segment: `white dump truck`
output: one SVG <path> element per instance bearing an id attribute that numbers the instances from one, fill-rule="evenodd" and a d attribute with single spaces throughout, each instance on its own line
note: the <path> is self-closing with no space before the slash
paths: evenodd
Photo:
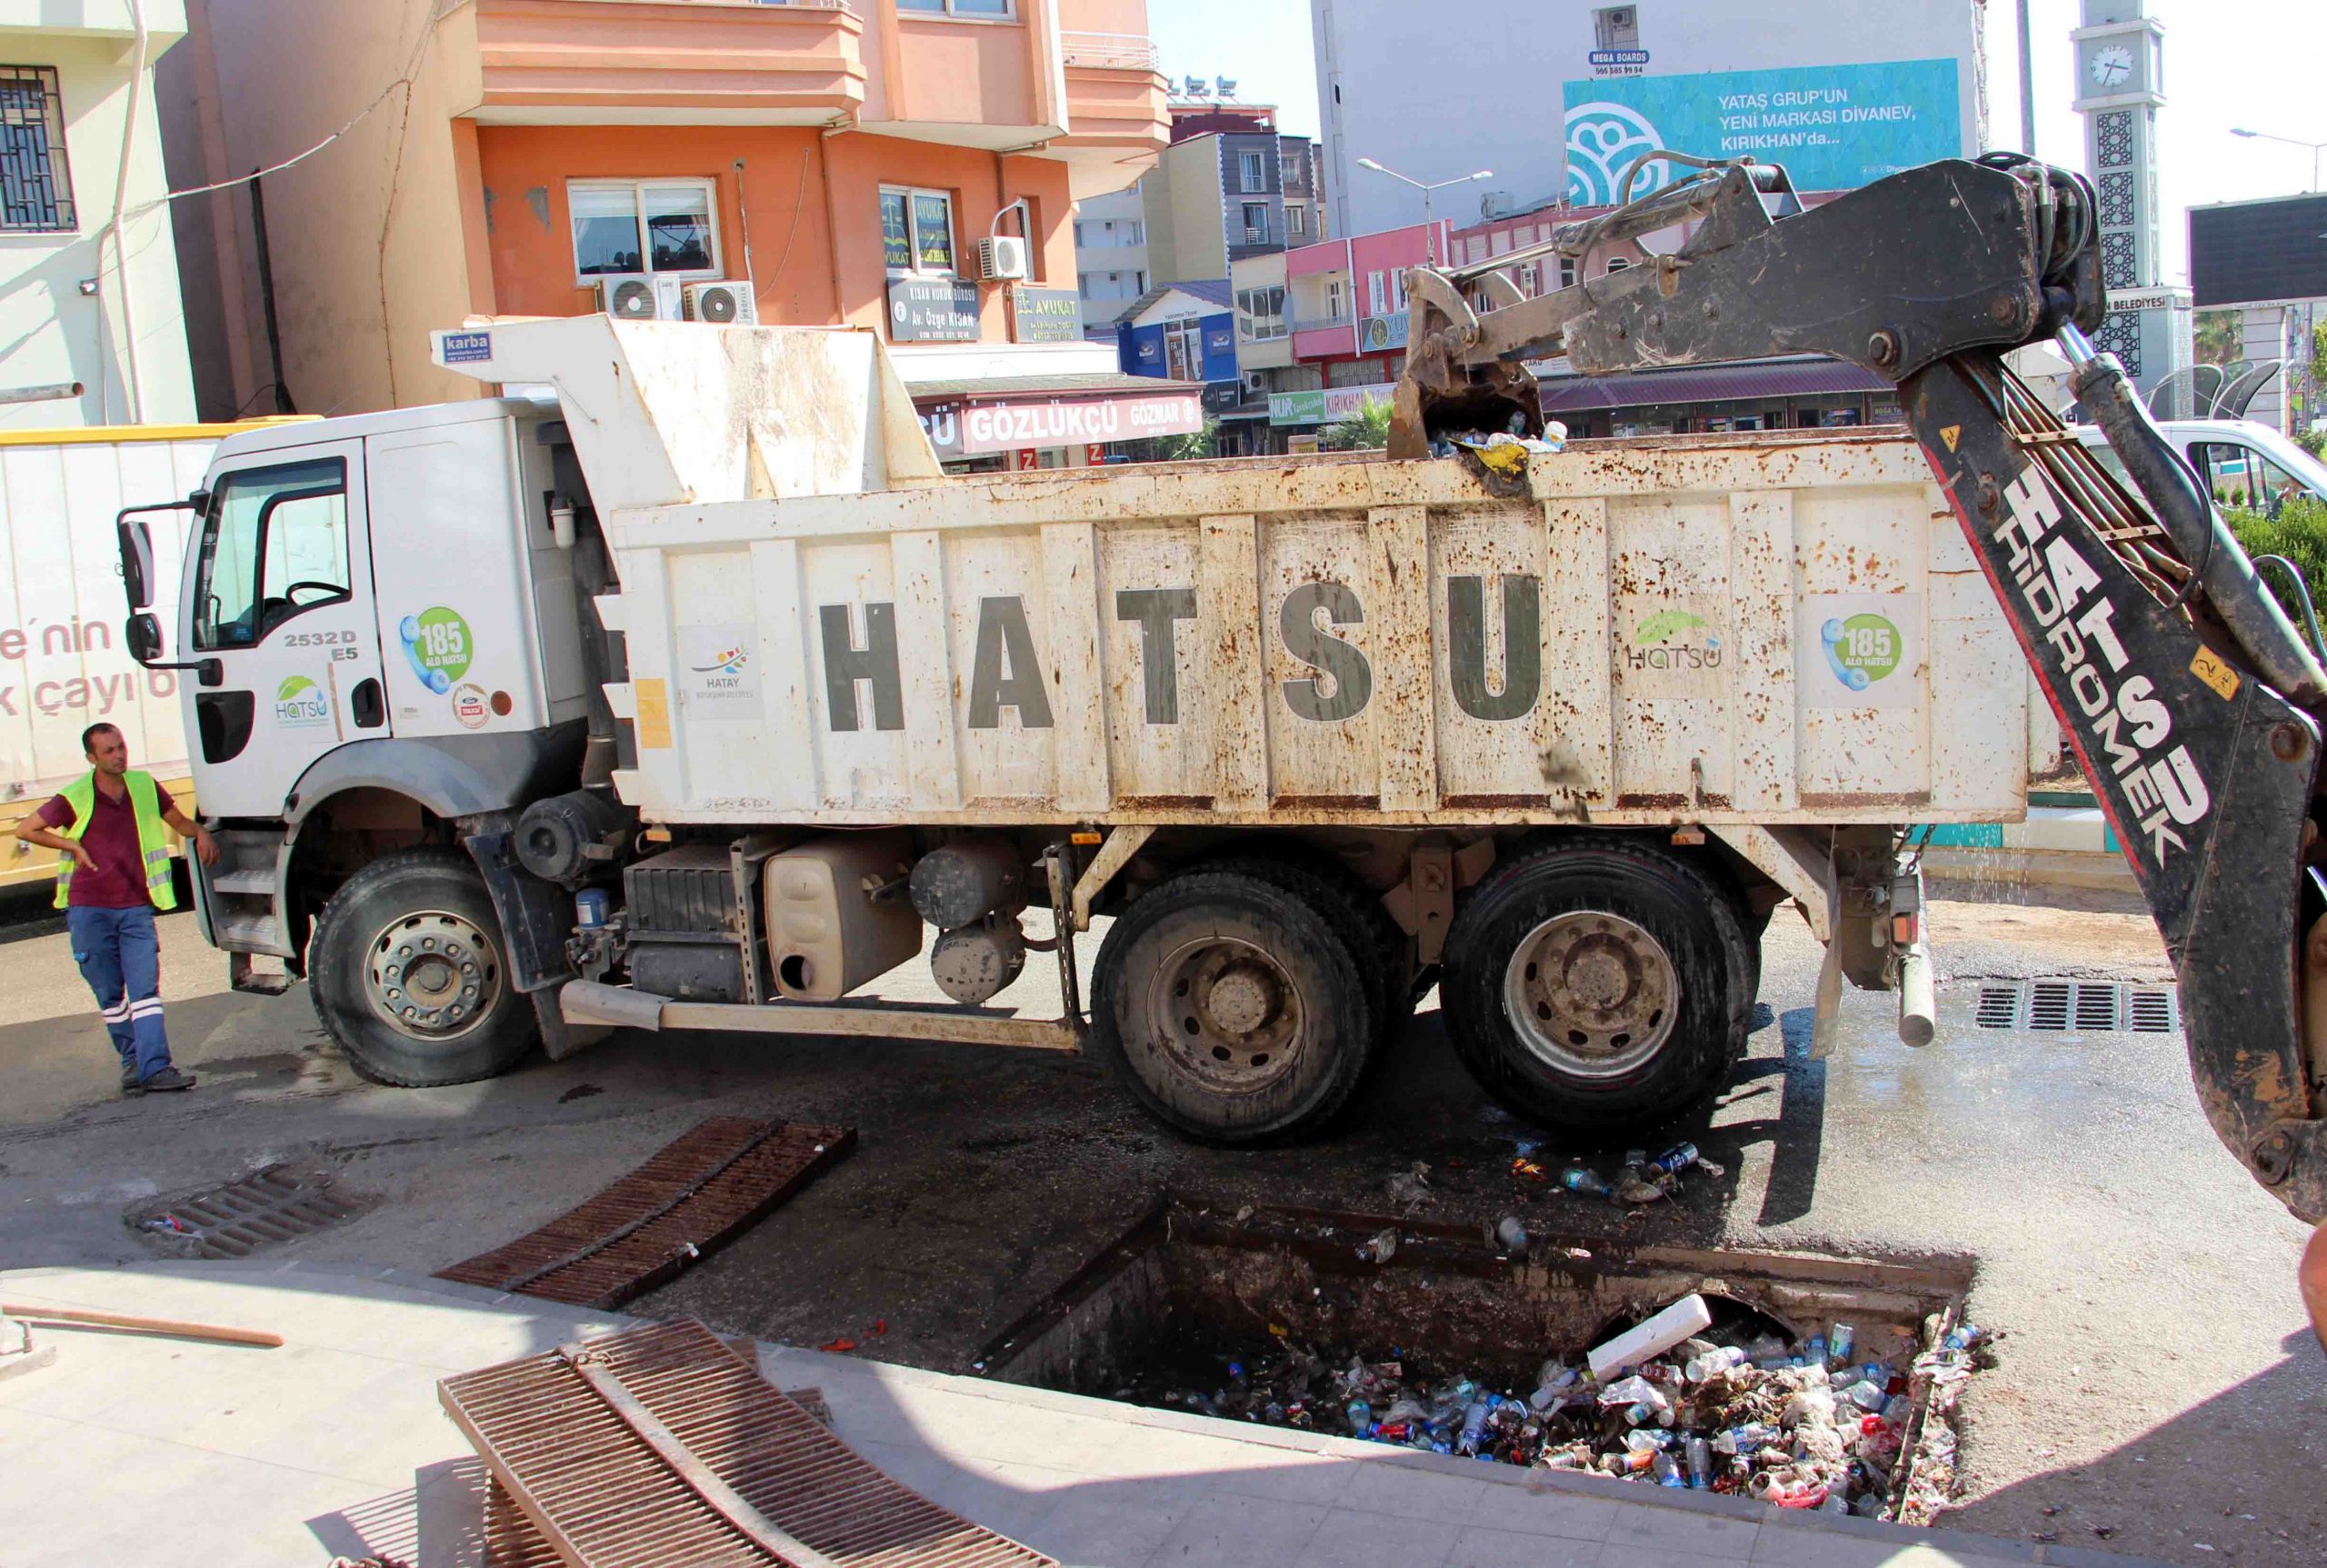
<path id="1" fill-rule="evenodd" d="M 475 1079 L 614 1026 L 910 1036 L 1104 1053 L 1142 1104 L 1187 1134 L 1234 1143 L 1295 1134 L 1330 1118 L 1433 981 L 1457 1053 L 1496 1098 L 1534 1121 L 1612 1132 L 1664 1116 L 1721 1082 L 1745 1042 L 1763 924 L 1791 899 L 1829 946 L 1822 1018 L 1843 983 L 1901 991 L 1903 1034 L 1919 1044 L 1933 1028 L 1911 823 L 2013 820 L 2060 752 L 2051 694 L 2145 883 L 2215 842 L 2231 783 L 2208 703 L 2278 701 L 2288 806 L 2262 806 L 2290 901 L 2316 734 L 2232 640 L 2195 640 L 2188 557 L 2045 414 L 2013 402 L 1998 352 L 2098 317 L 2085 188 L 2049 171 L 1951 162 L 1772 225 L 1765 171 L 1714 166 L 1616 217 L 1694 235 L 1676 257 L 1477 316 L 1464 294 L 1495 282 L 1419 271 L 1393 452 L 944 476 L 876 335 L 574 319 L 495 322 L 435 334 L 434 358 L 504 395 L 240 435 L 222 444 L 199 493 L 175 626 L 145 612 L 155 581 L 141 519 L 122 526 L 133 642 L 153 667 L 183 670 L 199 800 L 225 854 L 199 876 L 199 918 L 248 988 L 308 978 L 323 1022 L 366 1075 L 409 1085 Z M 1521 356 L 1560 336 L 1588 367 L 1814 346 L 1899 378 L 1916 434 L 1894 429 L 1532 445 Z M 1887 232 L 1921 204 L 1923 232 L 1861 245 L 1851 307 L 1720 277 L 1833 255 L 1853 222 Z M 2046 559 L 2106 718 L 2010 576 L 2007 534 Z M 849 999 L 924 952 L 954 1011 Z M 1065 1017 L 1025 1018 L 1007 1005 L 1030 949 L 1054 950 Z M 1113 914 L 1083 1016 L 1073 946 L 1094 914 Z M 1666 315 L 1722 328 L 1689 353 L 1663 338 Z M 2122 676 L 2172 624 L 2172 669 Z"/>

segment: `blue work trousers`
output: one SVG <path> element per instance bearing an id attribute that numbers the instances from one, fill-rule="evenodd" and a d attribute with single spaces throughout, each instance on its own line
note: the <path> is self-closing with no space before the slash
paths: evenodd
<path id="1" fill-rule="evenodd" d="M 102 1016 L 125 1069 L 134 1066 L 141 1083 L 171 1064 L 159 989 L 158 944 L 152 907 L 113 908 L 75 907 L 68 909 L 68 931 L 75 957 L 100 1007 Z"/>

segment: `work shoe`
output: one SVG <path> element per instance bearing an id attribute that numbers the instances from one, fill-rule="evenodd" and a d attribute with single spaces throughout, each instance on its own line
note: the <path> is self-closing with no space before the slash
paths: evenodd
<path id="1" fill-rule="evenodd" d="M 144 1093 L 144 1086 L 138 1078 L 136 1067 L 134 1063 L 124 1064 L 120 1078 L 120 1090 L 124 1096 L 134 1097 Z"/>
<path id="2" fill-rule="evenodd" d="M 149 1093 L 189 1090 L 195 1086 L 197 1081 L 195 1075 L 184 1073 L 172 1066 L 165 1066 L 142 1081 L 140 1087 L 143 1092 Z"/>

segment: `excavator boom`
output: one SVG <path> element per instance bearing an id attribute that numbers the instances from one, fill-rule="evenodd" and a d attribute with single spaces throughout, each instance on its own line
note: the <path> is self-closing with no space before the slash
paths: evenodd
<path id="1" fill-rule="evenodd" d="M 1562 353 L 1586 375 L 1808 353 L 1843 358 L 1889 380 L 2137 878 L 2178 974 L 2187 1051 L 2203 1109 L 2222 1142 L 2293 1213 L 2327 1221 L 2327 887 L 2316 868 L 2318 758 L 2327 674 L 2255 574 L 2197 479 L 2152 424 L 2116 363 L 2085 340 L 2105 314 L 2092 190 L 2082 177 L 2006 154 L 1912 168 L 1798 215 L 1782 170 L 1674 157 L 1695 171 L 1643 198 L 1560 229 L 1535 252 L 1582 256 L 1596 245 L 1694 225 L 1672 253 L 1536 299 L 1520 299 L 1494 272 L 1536 253 L 1509 253 L 1485 266 L 1409 274 L 1409 360 L 1394 399 L 1391 456 L 1424 456 L 1442 432 L 1541 429 L 1529 359 Z M 2004 352 L 2050 337 L 2062 343 L 2080 403 L 2106 434 L 2132 483 L 2116 479 L 2002 364 Z"/>

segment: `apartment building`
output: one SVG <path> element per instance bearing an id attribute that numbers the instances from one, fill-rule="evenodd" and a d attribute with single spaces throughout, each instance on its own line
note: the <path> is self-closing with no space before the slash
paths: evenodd
<path id="1" fill-rule="evenodd" d="M 1150 273 L 1157 284 L 1195 279 L 1225 280 L 1234 259 L 1310 244 L 1323 227 L 1322 205 L 1317 199 L 1313 146 L 1307 137 L 1277 135 L 1273 130 L 1211 131 L 1175 142 L 1164 152 L 1158 168 L 1143 182 Z"/>
<path id="2" fill-rule="evenodd" d="M 178 275 L 173 246 L 153 69 L 187 31 L 181 0 L 0 0 L 0 294 L 9 301 L 9 327 L 0 337 L 0 429 L 41 429 L 130 423 L 186 423 L 195 416 Z"/>
<path id="3" fill-rule="evenodd" d="M 378 0 L 367 6 L 316 5 L 310 0 L 189 0 L 199 42 L 178 86 L 210 110 L 175 172 L 181 185 L 226 178 L 305 153 L 355 116 L 345 135 L 208 214 L 191 244 L 214 255 L 231 327 L 198 373 L 245 397 L 274 382 L 300 410 L 348 412 L 477 394 L 478 385 L 430 365 L 426 333 L 472 315 L 622 313 L 863 327 L 884 333 L 944 457 L 960 466 L 1084 461 L 1087 442 L 1018 453 L 990 434 L 1014 422 L 973 417 L 988 404 L 1039 402 L 1102 412 L 1142 389 L 1114 385 L 1114 345 L 1084 340 L 1071 210 L 1134 183 L 1167 143 L 1166 99 L 1141 0 Z"/>
<path id="4" fill-rule="evenodd" d="M 1074 258 L 1083 325 L 1086 333 L 1112 326 L 1129 305 L 1149 291 L 1149 257 L 1146 245 L 1143 184 L 1078 203 L 1074 222 Z"/>

